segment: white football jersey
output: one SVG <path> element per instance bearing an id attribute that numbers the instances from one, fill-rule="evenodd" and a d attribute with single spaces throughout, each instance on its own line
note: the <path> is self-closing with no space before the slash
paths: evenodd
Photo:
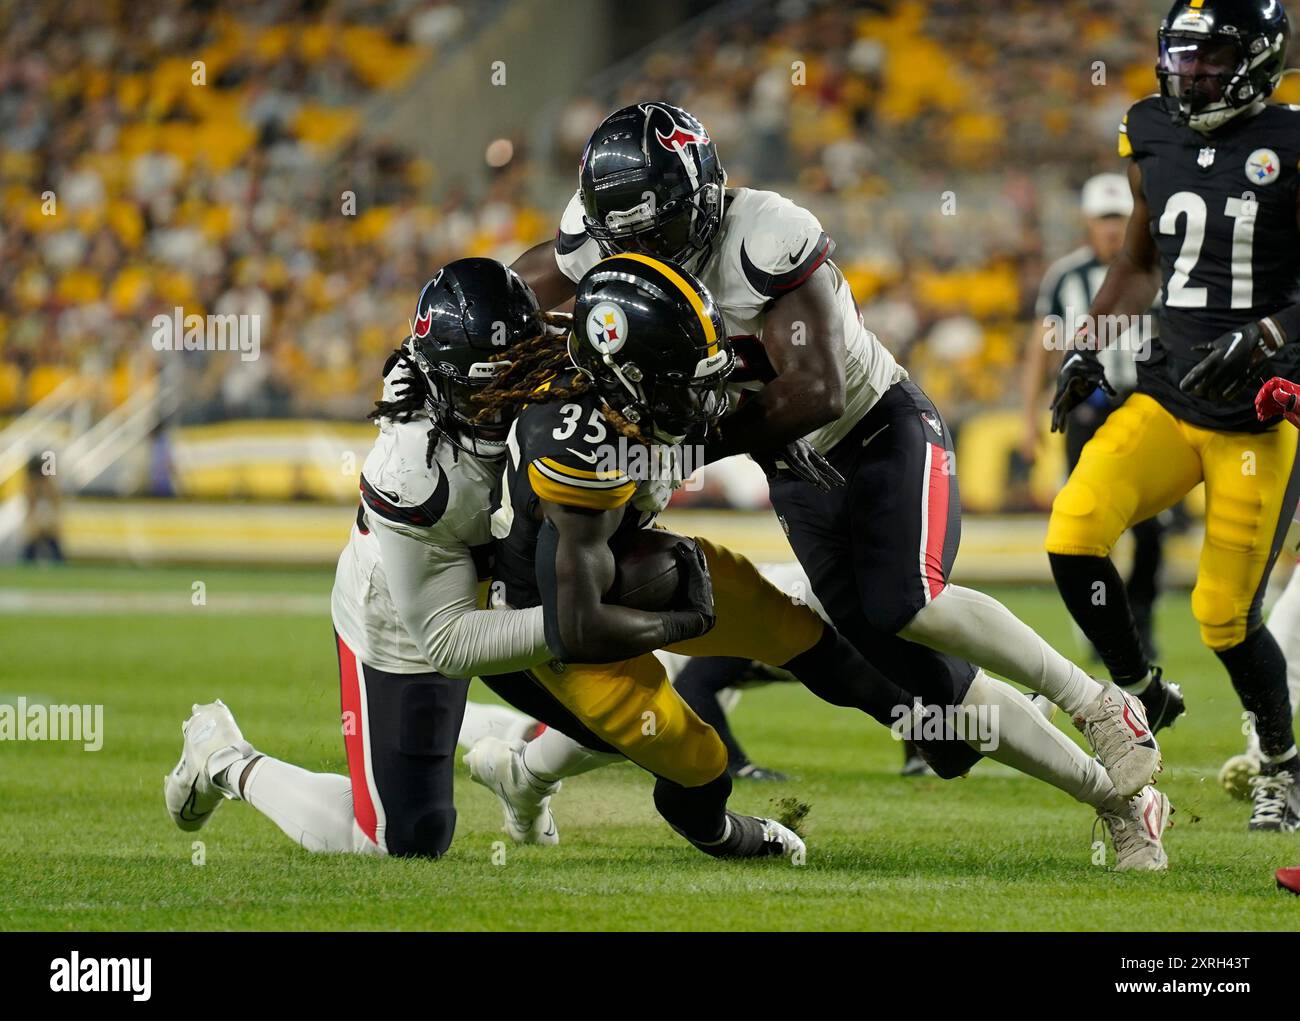
<path id="1" fill-rule="evenodd" d="M 423 417 L 405 424 L 384 420 L 361 473 L 362 503 L 348 542 L 339 559 L 331 599 L 334 627 L 347 646 L 366 664 L 391 673 L 418 673 L 436 670 L 452 677 L 494 673 L 530 666 L 547 659 L 540 611 L 479 611 L 477 558 L 488 553 L 491 541 L 489 510 L 505 463 L 469 456 L 440 437 L 431 464 L 427 463 L 429 420 Z M 385 382 L 385 398 L 392 399 L 392 374 Z"/>
<path id="2" fill-rule="evenodd" d="M 699 276 L 720 309 L 730 338 L 761 338 L 766 311 L 771 302 L 794 289 L 829 258 L 835 246 L 814 215 L 775 192 L 742 188 L 728 189 L 725 213 L 708 262 Z M 873 333 L 865 328 L 848 284 L 840 275 L 837 292 L 845 339 L 845 412 L 839 419 L 817 430 L 806 438 L 824 454 L 843 438 L 888 388 L 907 375 Z M 581 193 L 576 193 L 564 212 L 555 246 L 556 260 L 561 271 L 575 283 L 602 258 L 598 245 L 585 234 Z M 736 390 L 759 390 L 764 384 L 759 379 L 736 383 Z"/>

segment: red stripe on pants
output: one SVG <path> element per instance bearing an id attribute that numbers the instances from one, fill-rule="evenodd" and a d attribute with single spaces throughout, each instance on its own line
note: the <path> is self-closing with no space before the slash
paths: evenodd
<path id="1" fill-rule="evenodd" d="M 351 782 L 355 819 L 362 830 L 371 841 L 377 844 L 377 814 L 371 796 L 366 767 L 365 734 L 362 701 L 357 658 L 341 638 L 337 637 L 340 669 L 341 701 L 343 713 L 345 744 Z"/>
<path id="2" fill-rule="evenodd" d="M 949 453 L 943 446 L 931 444 L 930 472 L 926 512 L 927 518 L 927 541 L 925 553 L 925 569 L 923 581 L 930 599 L 941 593 L 947 583 L 944 577 L 943 556 L 948 523 L 950 488 Z"/>

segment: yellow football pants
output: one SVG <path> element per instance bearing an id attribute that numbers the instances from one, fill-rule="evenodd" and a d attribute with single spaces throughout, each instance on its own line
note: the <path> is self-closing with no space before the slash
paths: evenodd
<path id="1" fill-rule="evenodd" d="M 620 662 L 596 665 L 566 664 L 561 672 L 544 665 L 530 671 L 542 685 L 592 731 L 643 768 L 687 787 L 705 785 L 726 769 L 728 751 L 714 729 L 699 718 L 674 689 L 660 661 L 651 653 Z M 823 635 L 825 624 L 805 603 L 797 602 L 766 580 L 745 557 L 697 537 L 708 564 L 714 593 L 716 624 L 706 635 L 668 647 L 682 655 L 744 657 L 779 666 L 811 648 Z"/>
<path id="2" fill-rule="evenodd" d="M 1191 604 L 1204 644 L 1216 651 L 1233 647 L 1245 639 L 1252 609 L 1276 554 L 1280 515 L 1283 511 L 1297 446 L 1297 429 L 1282 426 L 1262 433 L 1226 432 L 1195 426 L 1175 417 L 1150 396 L 1135 393 L 1111 414 L 1083 449 L 1080 460 L 1054 502 L 1046 542 L 1049 554 L 1106 556 L 1125 529 L 1174 505 L 1202 480 L 1206 488 L 1205 534 Z"/>

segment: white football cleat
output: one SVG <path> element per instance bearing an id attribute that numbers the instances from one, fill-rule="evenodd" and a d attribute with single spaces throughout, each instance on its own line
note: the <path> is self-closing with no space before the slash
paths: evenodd
<path id="1" fill-rule="evenodd" d="M 1168 858 L 1162 843 L 1163 832 L 1171 825 L 1172 807 L 1167 797 L 1152 786 L 1147 786 L 1136 796 L 1129 799 L 1123 811 L 1110 813 L 1098 810 L 1098 815 L 1110 831 L 1116 855 L 1115 871 L 1162 871 L 1168 869 Z"/>
<path id="2" fill-rule="evenodd" d="M 255 755 L 255 750 L 243 737 L 230 711 L 221 701 L 206 705 L 194 705 L 192 716 L 182 724 L 183 742 L 182 754 L 176 766 L 164 779 L 164 798 L 169 813 L 177 826 L 184 831 L 195 831 L 205 825 L 226 794 L 213 784 L 209 771 L 210 764 L 219 772 L 240 759 Z"/>
<path id="3" fill-rule="evenodd" d="M 1145 710 L 1139 699 L 1125 692 L 1113 683 L 1106 683 L 1101 694 L 1074 719 L 1075 726 L 1082 731 L 1121 797 L 1132 797 L 1153 781 L 1161 766 L 1161 752 L 1147 721 Z"/>
<path id="4" fill-rule="evenodd" d="M 505 830 L 515 842 L 553 846 L 559 843 L 558 829 L 550 805 L 550 797 L 560 790 L 561 782 L 557 781 L 539 788 L 532 783 L 522 761 L 523 739 L 506 741 L 493 737 L 484 737 L 477 741 L 462 760 L 469 770 L 471 779 L 492 791 L 502 803 Z"/>
<path id="5" fill-rule="evenodd" d="M 1253 779 L 1259 775 L 1262 764 L 1262 753 L 1258 736 L 1252 727 L 1248 736 L 1247 747 L 1244 753 L 1229 758 L 1220 769 L 1218 779 L 1221 785 L 1230 796 L 1238 800 L 1251 801 L 1253 797 Z"/>
<path id="6" fill-rule="evenodd" d="M 765 846 L 769 854 L 774 857 L 779 855 L 801 866 L 806 860 L 807 849 L 804 840 L 790 828 L 773 820 L 765 818 L 758 818 L 758 822 L 762 825 Z"/>

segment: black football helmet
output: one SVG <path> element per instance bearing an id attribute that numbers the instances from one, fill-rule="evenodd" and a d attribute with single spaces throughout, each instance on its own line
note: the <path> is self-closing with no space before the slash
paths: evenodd
<path id="1" fill-rule="evenodd" d="M 583 152 L 579 174 L 586 232 L 606 255 L 633 251 L 686 266 L 698 273 L 708 258 L 723 216 L 726 178 L 715 147 L 703 125 L 687 111 L 663 102 L 645 102 L 623 108 L 608 116 L 596 129 Z"/>
<path id="2" fill-rule="evenodd" d="M 460 449 L 475 456 L 490 457 L 503 455 L 510 419 L 501 413 L 492 420 L 474 421 L 479 412 L 472 397 L 512 363 L 501 356 L 519 342 L 536 336 L 544 330 L 536 295 L 515 271 L 496 261 L 484 258 L 464 258 L 447 264 L 422 289 L 405 349 L 427 384 L 426 408 L 438 429 Z"/>
<path id="3" fill-rule="evenodd" d="M 1156 72 L 1164 102 L 1175 123 L 1209 133 L 1272 94 L 1284 72 L 1290 33 L 1289 21 L 1281 0 L 1180 0 L 1171 7 L 1159 30 L 1159 56 Z"/>
<path id="4" fill-rule="evenodd" d="M 725 385 L 735 363 L 720 312 L 708 290 L 688 271 L 636 252 L 605 258 L 586 273 L 578 284 L 569 352 L 574 366 L 591 380 L 605 403 L 658 442 L 676 443 L 695 430 L 705 431 L 725 413 L 728 401 Z"/>

